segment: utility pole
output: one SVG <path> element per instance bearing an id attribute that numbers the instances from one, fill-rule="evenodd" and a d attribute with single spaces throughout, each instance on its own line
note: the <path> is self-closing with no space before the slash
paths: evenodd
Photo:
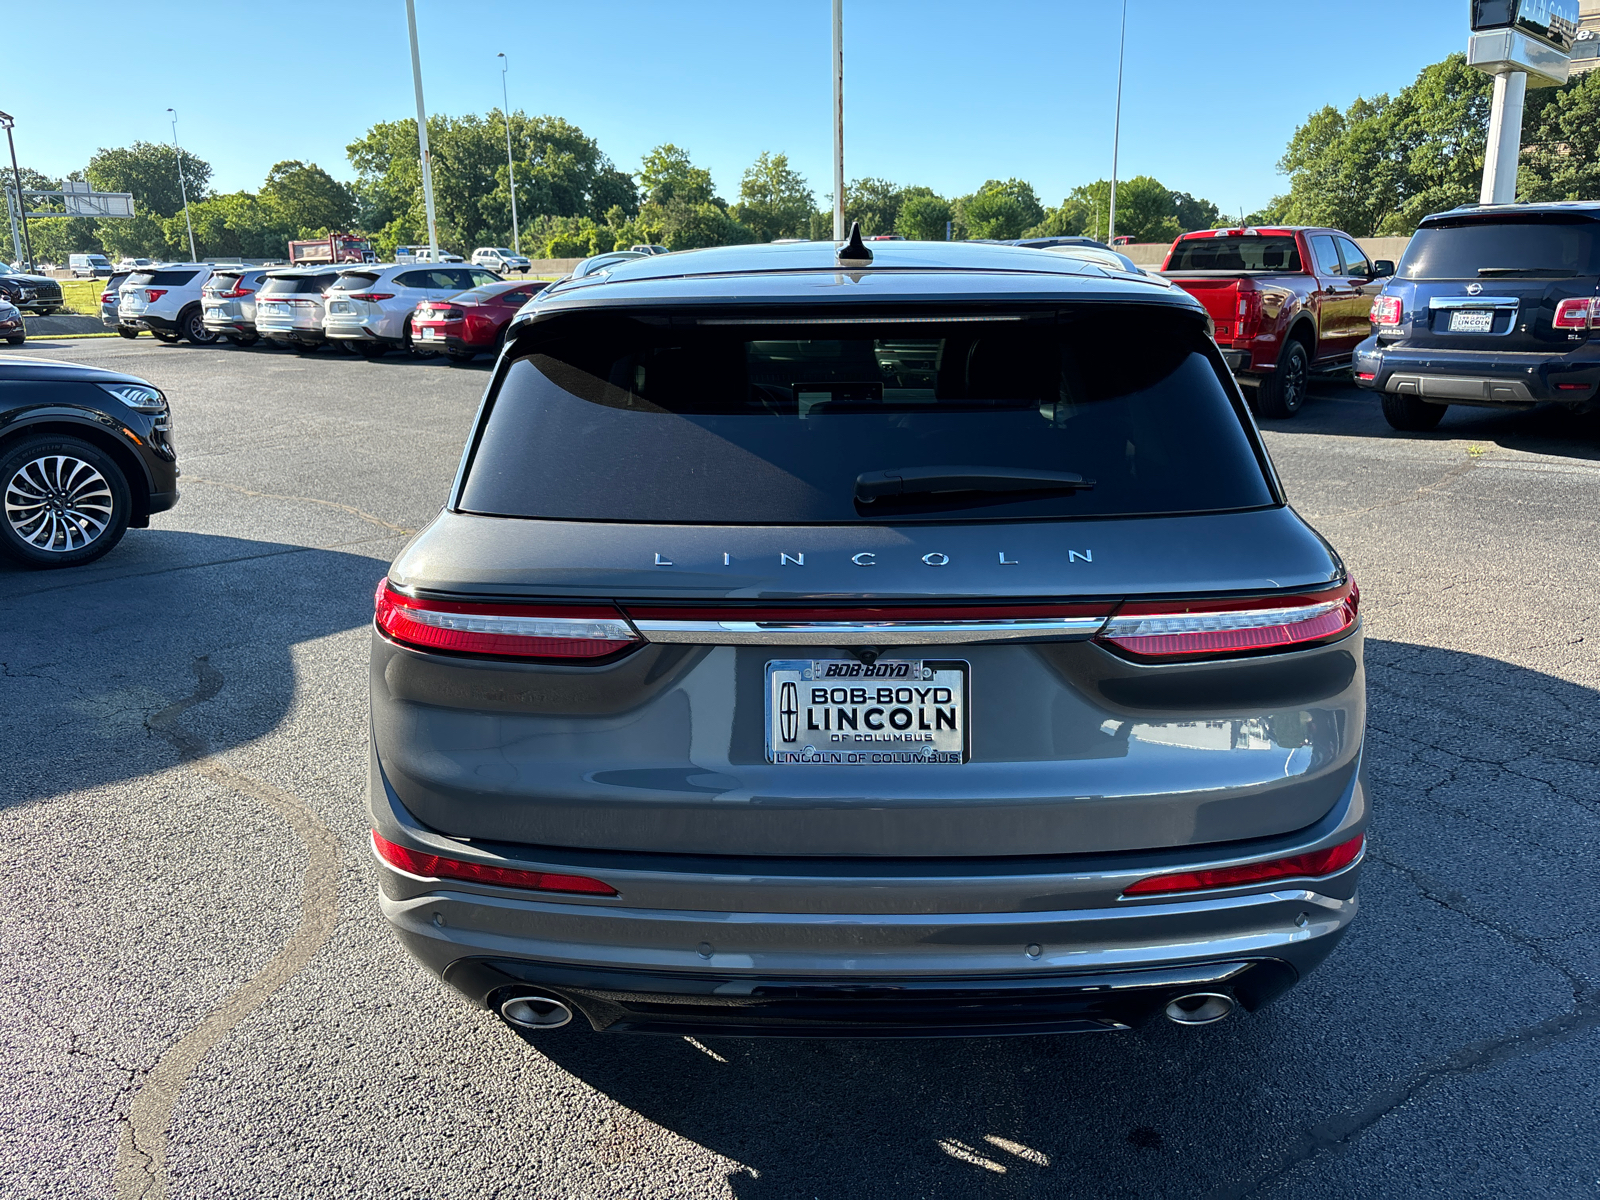
<path id="1" fill-rule="evenodd" d="M 508 162 L 508 173 L 511 202 L 511 208 L 514 248 L 514 253 L 520 256 L 520 233 L 518 223 L 515 190 L 514 165 L 512 154 L 512 139 L 506 77 L 509 61 L 502 52 L 496 55 L 502 62 L 503 112 L 505 118 Z"/>
<path id="2" fill-rule="evenodd" d="M 845 216 L 844 130 L 842 12 L 842 0 L 833 0 L 832 11 L 834 194 L 833 241 L 842 242 L 846 237 Z"/>
<path id="3" fill-rule="evenodd" d="M 431 167 L 416 24 L 414 0 L 406 0 L 406 5 L 411 58 L 416 103 L 420 157 L 431 262 L 439 263 L 439 250 L 436 227 Z"/>
<path id="4" fill-rule="evenodd" d="M 181 147 L 179 145 L 176 127 L 176 114 L 174 109 L 169 107 L 167 111 L 172 115 L 172 128 L 178 174 L 190 249 L 190 262 L 197 262 L 198 259 L 186 191 L 183 168 Z"/>
<path id="5" fill-rule="evenodd" d="M 9 114 L 0 112 L 0 123 L 6 130 L 11 160 L 13 165 L 15 209 L 11 218 L 12 250 L 24 263 L 25 268 L 31 272 L 34 266 L 26 220 L 26 205 L 22 194 L 20 172 L 15 151 L 13 134 L 14 118 Z M 22 243 L 18 243 L 16 222 L 19 215 L 22 223 Z"/>
<path id="6" fill-rule="evenodd" d="M 1127 6 L 1127 0 L 1123 0 L 1122 8 L 1114 123 L 1113 157 L 1109 198 L 1107 245 L 1115 238 L 1115 219 L 1119 145 L 1120 141 L 1120 109 L 1122 92 Z"/>

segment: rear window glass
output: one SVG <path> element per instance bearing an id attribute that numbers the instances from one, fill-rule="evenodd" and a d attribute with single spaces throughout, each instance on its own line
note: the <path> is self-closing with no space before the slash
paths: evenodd
<path id="1" fill-rule="evenodd" d="M 508 302 L 520 303 L 538 289 L 528 285 L 512 283 L 497 283 L 473 288 L 458 295 L 452 300 L 463 303 Z"/>
<path id="2" fill-rule="evenodd" d="M 1448 279 L 1473 279 L 1481 277 L 1564 277 L 1600 275 L 1600 226 L 1590 222 L 1568 223 L 1496 221 L 1419 229 L 1411 240 L 1396 273 L 1402 278 L 1413 280 Z"/>
<path id="3" fill-rule="evenodd" d="M 241 277 L 241 273 L 219 273 L 212 276 L 205 285 L 205 290 L 220 292 L 233 290 Z"/>
<path id="4" fill-rule="evenodd" d="M 337 277 L 331 286 L 333 290 L 339 290 L 355 292 L 364 290 L 377 282 L 379 277 L 377 274 L 364 272 L 345 272 Z"/>
<path id="5" fill-rule="evenodd" d="M 319 295 L 331 285 L 336 277 L 331 273 L 314 276 L 294 277 L 270 277 L 263 281 L 259 294 L 264 295 L 315 294 Z"/>
<path id="6" fill-rule="evenodd" d="M 167 270 L 163 271 L 145 271 L 133 273 L 127 281 L 134 286 L 178 287 L 186 285 L 194 279 L 198 272 L 193 270 Z"/>
<path id="7" fill-rule="evenodd" d="M 820 524 L 1076 517 L 1232 510 L 1274 503 L 1242 420 L 1204 351 L 1205 333 L 1188 313 L 1122 309 L 1065 321 L 1019 319 L 816 324 L 651 324 L 617 316 L 574 314 L 525 333 L 489 411 L 462 490 L 461 508 L 484 514 L 627 522 Z M 1086 490 L 1007 492 L 970 488 L 858 501 L 857 478 L 862 474 L 945 467 L 1075 473 L 1095 483 Z"/>
<path id="8" fill-rule="evenodd" d="M 1301 271 L 1303 267 L 1296 239 L 1292 236 L 1235 236 L 1229 237 L 1199 238 L 1179 241 L 1171 251 L 1171 260 L 1164 271 Z"/>
<path id="9" fill-rule="evenodd" d="M 110 291 L 114 291 L 130 278 L 130 275 L 126 273 L 115 273 L 107 279 L 105 286 L 105 290 Z"/>

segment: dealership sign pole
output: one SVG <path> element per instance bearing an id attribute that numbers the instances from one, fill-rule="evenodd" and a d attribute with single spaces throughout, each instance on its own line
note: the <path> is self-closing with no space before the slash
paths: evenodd
<path id="1" fill-rule="evenodd" d="M 1494 77 L 1494 87 L 1479 204 L 1507 204 L 1515 202 L 1525 92 L 1528 87 L 1559 87 L 1567 81 L 1570 67 L 1569 52 L 1577 36 L 1577 0 L 1472 0 L 1468 65 Z"/>
<path id="2" fill-rule="evenodd" d="M 416 25 L 414 0 L 406 0 L 409 40 L 416 102 L 420 158 L 431 262 L 436 263 L 440 261 L 435 217 L 434 198 L 431 174 L 431 166 Z"/>
<path id="3" fill-rule="evenodd" d="M 842 0 L 833 0 L 832 11 L 833 106 L 834 192 L 833 239 L 837 242 L 844 242 L 846 234 L 845 221 L 843 72 L 842 21 Z"/>

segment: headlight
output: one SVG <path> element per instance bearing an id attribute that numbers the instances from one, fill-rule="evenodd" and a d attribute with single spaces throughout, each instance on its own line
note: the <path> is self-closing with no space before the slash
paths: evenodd
<path id="1" fill-rule="evenodd" d="M 145 384 L 102 384 L 98 386 L 130 408 L 143 413 L 155 413 L 167 411 L 167 404 L 163 395 L 157 389 Z"/>

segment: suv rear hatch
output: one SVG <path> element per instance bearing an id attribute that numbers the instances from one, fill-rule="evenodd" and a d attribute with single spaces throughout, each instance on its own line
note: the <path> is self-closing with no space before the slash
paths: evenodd
<path id="1" fill-rule="evenodd" d="M 1284 504 L 1240 400 L 1192 308 L 1164 304 L 862 316 L 563 312 L 526 328 L 502 363 L 451 505 L 404 552 L 381 590 L 372 674 L 376 777 L 423 824 L 453 836 L 554 847 L 703 854 L 909 857 L 1030 856 L 1181 846 L 1273 836 L 1314 824 L 1352 787 L 1364 714 L 1354 606 L 1339 560 Z"/>
<path id="2" fill-rule="evenodd" d="M 1594 298 L 1600 277 L 1600 224 L 1587 214 L 1536 212 L 1523 213 L 1453 214 L 1430 220 L 1412 237 L 1387 293 L 1400 296 L 1404 304 L 1403 326 L 1398 332 L 1404 348 L 1475 352 L 1566 354 L 1586 342 L 1589 336 L 1588 302 Z M 1382 330 L 1385 342 L 1391 341 L 1389 330 Z M 1556 317 L 1565 300 L 1560 324 Z"/>

